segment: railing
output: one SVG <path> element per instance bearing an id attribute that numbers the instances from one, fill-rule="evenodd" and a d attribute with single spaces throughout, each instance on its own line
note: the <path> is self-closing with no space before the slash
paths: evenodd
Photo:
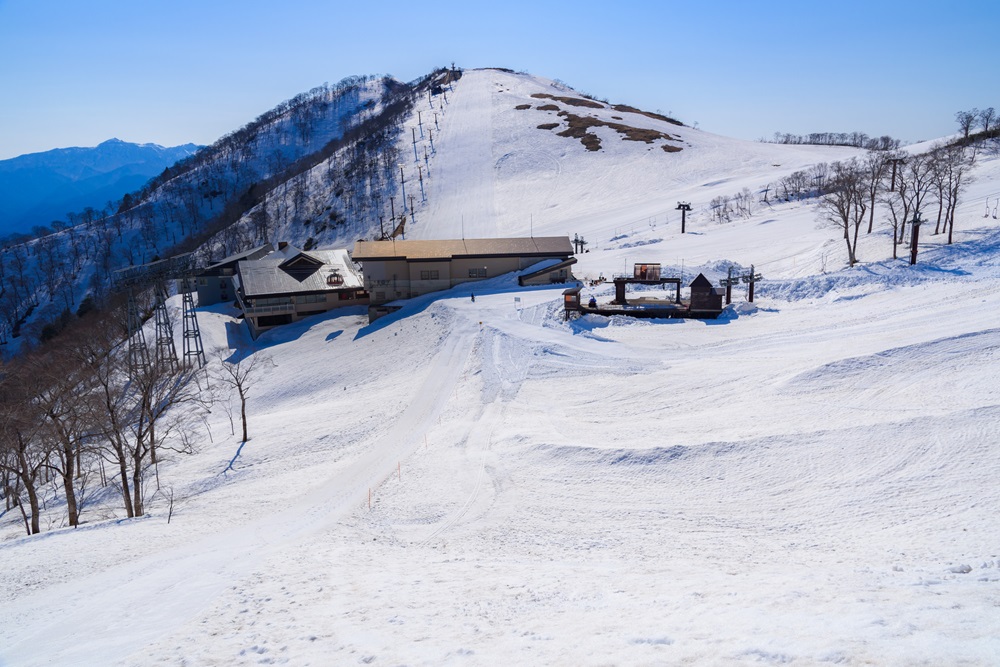
<path id="1" fill-rule="evenodd" d="M 245 316 L 254 317 L 265 315 L 291 313 L 295 311 L 295 304 L 286 304 L 263 306 L 259 306 L 249 307 L 244 304 L 243 308 Z"/>

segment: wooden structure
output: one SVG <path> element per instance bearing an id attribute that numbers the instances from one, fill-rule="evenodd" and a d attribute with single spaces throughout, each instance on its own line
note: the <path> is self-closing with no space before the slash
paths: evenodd
<path id="1" fill-rule="evenodd" d="M 589 304 L 585 305 L 580 301 L 580 288 L 569 289 L 563 293 L 565 314 L 567 320 L 575 314 L 594 314 L 606 316 L 619 315 L 640 318 L 673 319 L 677 318 L 716 319 L 723 310 L 722 300 L 724 291 L 713 287 L 711 283 L 703 274 L 699 274 L 690 285 L 691 294 L 689 300 L 685 302 L 680 296 L 681 278 L 661 278 L 657 272 L 657 279 L 650 279 L 649 265 L 642 265 L 647 266 L 646 279 L 618 275 L 614 278 L 616 297 L 611 303 L 593 305 Z M 672 300 L 653 297 L 638 297 L 626 298 L 626 286 L 631 284 L 672 285 L 676 288 Z"/>
<path id="2" fill-rule="evenodd" d="M 690 285 L 690 297 L 689 310 L 693 312 L 712 312 L 716 314 L 711 317 L 717 316 L 723 309 L 722 305 L 723 291 L 717 289 L 712 286 L 711 281 L 702 274 L 699 274 Z"/>
<path id="3" fill-rule="evenodd" d="M 568 289 L 563 292 L 565 315 L 565 319 L 569 320 L 573 313 L 579 313 L 581 309 L 580 294 L 582 286 L 572 288 Z"/>

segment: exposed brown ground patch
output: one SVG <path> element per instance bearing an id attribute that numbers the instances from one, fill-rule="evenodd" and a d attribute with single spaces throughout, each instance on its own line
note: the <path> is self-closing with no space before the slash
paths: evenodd
<path id="1" fill-rule="evenodd" d="M 517 110 L 526 110 L 531 108 L 531 104 L 522 104 L 515 106 L 516 111 Z"/>
<path id="2" fill-rule="evenodd" d="M 538 129 L 549 130 L 554 129 L 560 125 L 559 123 L 544 123 L 546 124 L 541 124 L 537 126 Z"/>
<path id="3" fill-rule="evenodd" d="M 600 149 L 600 139 L 587 131 L 592 127 L 607 127 L 621 134 L 623 140 L 638 141 L 646 143 L 652 143 L 658 140 L 671 141 L 678 141 L 668 134 L 655 130 L 643 128 L 637 128 L 619 123 L 609 122 L 589 116 L 579 116 L 563 111 L 558 114 L 566 119 L 569 127 L 558 135 L 563 136 L 577 138 L 590 150 L 595 151 Z M 666 152 L 675 152 L 680 151 L 681 147 L 671 146 L 662 146 Z"/>
<path id="4" fill-rule="evenodd" d="M 660 114 L 644 111 L 627 105 L 619 104 L 612 107 L 616 111 L 633 113 L 642 115 L 683 127 L 683 123 L 672 118 Z"/>
<path id="5" fill-rule="evenodd" d="M 547 111 L 558 111 L 561 109 L 557 105 L 551 104 L 542 105 L 537 107 L 538 110 Z"/>
<path id="6" fill-rule="evenodd" d="M 531 96 L 538 99 L 550 99 L 561 102 L 573 106 L 602 109 L 606 106 L 598 102 L 581 98 L 571 97 L 562 97 L 544 93 L 536 93 Z"/>

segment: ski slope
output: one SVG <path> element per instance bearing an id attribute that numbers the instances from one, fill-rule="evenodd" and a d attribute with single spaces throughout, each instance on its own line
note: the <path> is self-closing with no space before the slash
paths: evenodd
<path id="1" fill-rule="evenodd" d="M 736 288 L 734 304 L 718 321 L 562 320 L 561 286 L 521 289 L 511 275 L 464 287 L 418 299 L 370 326 L 362 310 L 335 311 L 249 340 L 230 312 L 219 306 L 198 312 L 207 350 L 249 349 L 274 361 L 250 394 L 248 443 L 233 435 L 224 397 L 196 454 L 160 466 L 161 484 L 176 497 L 171 521 L 164 495 L 152 496 L 143 519 L 121 520 L 101 506 L 84 512 L 87 525 L 26 538 L 11 514 L 0 525 L 0 665 L 447 665 L 768 664 L 991 665 L 1000 657 L 1000 523 L 997 519 L 1000 421 L 1000 223 L 982 215 L 984 198 L 1000 189 L 1000 158 L 983 154 L 959 214 L 954 246 L 927 234 L 916 268 L 891 259 L 891 242 L 879 229 L 859 244 L 860 265 L 846 270 L 843 243 L 806 201 L 764 207 L 750 220 L 715 226 L 700 211 L 717 194 L 761 187 L 780 174 L 854 154 L 848 149 L 751 144 L 663 123 L 684 142 L 676 154 L 602 134 L 603 153 L 535 127 L 546 112 L 514 109 L 553 84 L 532 77 L 485 69 L 466 73 L 453 87 L 439 120 L 427 194 L 409 232 L 413 238 L 580 233 L 591 243 L 574 270 L 578 276 L 609 276 L 639 262 L 661 262 L 666 274 L 723 276 L 729 264 L 765 273 L 754 305 Z M 678 199 L 694 206 L 687 234 L 679 234 Z M 609 286 L 584 290 L 605 298 Z"/>

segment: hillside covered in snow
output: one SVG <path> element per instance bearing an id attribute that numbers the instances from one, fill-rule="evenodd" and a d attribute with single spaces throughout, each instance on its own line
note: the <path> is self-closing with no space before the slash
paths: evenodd
<path id="1" fill-rule="evenodd" d="M 361 184 L 337 179 L 360 165 L 354 143 L 277 183 L 201 248 L 214 257 L 256 227 L 297 245 L 349 247 L 362 214 L 368 239 L 390 227 L 413 239 L 580 235 L 589 245 L 573 269 L 588 296 L 608 298 L 614 288 L 590 282 L 654 262 L 687 284 L 700 272 L 716 283 L 730 271 L 762 273 L 752 305 L 741 286 L 719 320 L 563 319 L 562 286 L 521 288 L 510 274 L 470 285 L 414 299 L 371 325 L 363 309 L 340 309 L 251 338 L 228 305 L 197 310 L 209 362 L 199 386 L 212 403 L 191 413 L 191 431 L 144 479 L 145 515 L 126 519 L 109 465 L 107 487 L 92 477 L 78 528 L 68 528 L 59 484 L 44 485 L 43 532 L 27 537 L 18 508 L 0 513 L 0 665 L 651 664 L 994 665 L 1000 652 L 1000 524 L 997 520 L 1000 418 L 1000 289 L 1000 224 L 990 208 L 1000 189 L 1000 149 L 982 145 L 956 210 L 953 244 L 925 224 L 915 267 L 893 254 L 897 232 L 880 204 L 871 234 L 862 228 L 855 265 L 849 268 L 843 232 L 825 220 L 809 190 L 822 165 L 864 156 L 862 149 L 744 142 L 706 133 L 659 114 L 584 97 L 556 82 L 501 70 L 476 70 L 432 81 L 382 129 Z M 218 378 L 224 362 L 260 360 L 248 400 L 249 441 L 240 442 L 239 398 Z M 683 235 L 677 203 L 691 204 Z"/>

